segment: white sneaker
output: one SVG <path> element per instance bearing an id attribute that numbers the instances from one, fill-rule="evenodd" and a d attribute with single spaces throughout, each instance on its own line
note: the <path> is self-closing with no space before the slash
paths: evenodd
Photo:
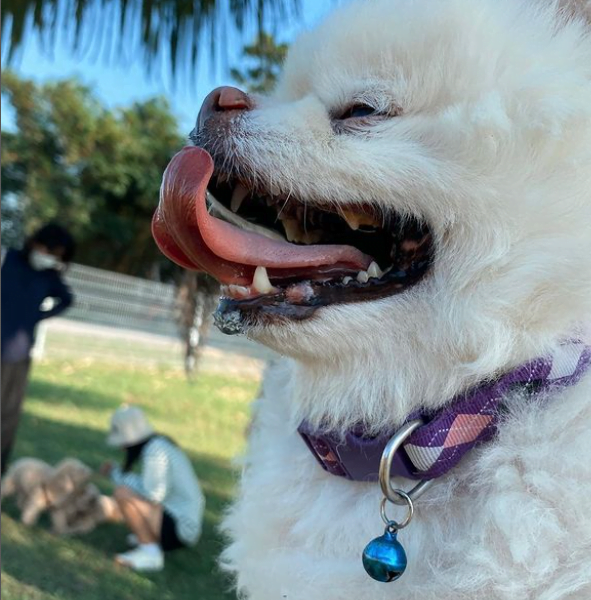
<path id="1" fill-rule="evenodd" d="M 153 572 L 162 570 L 164 566 L 164 554 L 159 548 L 155 551 L 149 551 L 140 545 L 133 550 L 120 554 L 116 555 L 115 560 L 118 564 L 128 567 L 136 571 L 145 572 Z"/>
<path id="2" fill-rule="evenodd" d="M 134 548 L 138 546 L 139 546 L 139 541 L 136 535 L 132 533 L 129 533 L 126 537 L 126 542 L 129 547 Z"/>

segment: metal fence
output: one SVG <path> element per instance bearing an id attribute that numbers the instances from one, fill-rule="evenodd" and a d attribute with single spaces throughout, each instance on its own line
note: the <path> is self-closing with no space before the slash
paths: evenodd
<path id="1" fill-rule="evenodd" d="M 175 289 L 173 285 L 151 281 L 72 263 L 66 274 L 65 279 L 75 295 L 74 305 L 67 311 L 67 318 L 86 322 L 177 337 L 178 333 L 174 320 L 175 312 Z"/>
<path id="2" fill-rule="evenodd" d="M 64 278 L 75 295 L 75 303 L 61 317 L 42 321 L 38 326 L 34 354 L 38 359 L 46 353 L 63 357 L 89 356 L 146 363 L 170 363 L 182 365 L 184 352 L 176 323 L 177 309 L 174 285 L 161 283 L 76 264 L 71 264 Z M 275 357 L 274 353 L 242 336 L 224 336 L 213 327 L 207 340 L 206 363 L 208 368 L 227 368 L 249 361 L 248 368 L 255 364 L 257 369 L 267 360 Z"/>

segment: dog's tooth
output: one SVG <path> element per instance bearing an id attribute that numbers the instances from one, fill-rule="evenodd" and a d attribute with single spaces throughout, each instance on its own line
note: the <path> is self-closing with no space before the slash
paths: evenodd
<path id="1" fill-rule="evenodd" d="M 287 219 L 282 219 L 282 221 L 286 235 L 287 240 L 291 242 L 295 242 L 300 241 L 301 235 L 301 230 L 300 223 L 296 219 L 292 219 L 286 218 Z"/>
<path id="2" fill-rule="evenodd" d="M 358 282 L 363 283 L 367 283 L 369 279 L 369 276 L 367 272 L 365 271 L 360 271 L 357 276 L 356 278 Z"/>
<path id="3" fill-rule="evenodd" d="M 229 293 L 234 297 L 244 298 L 250 294 L 250 290 L 248 287 L 231 284 L 227 287 L 229 287 Z"/>
<path id="4" fill-rule="evenodd" d="M 383 274 L 376 262 L 372 262 L 368 268 L 367 273 L 370 279 L 371 278 L 380 278 Z"/>
<path id="5" fill-rule="evenodd" d="M 298 205 L 295 211 L 295 215 L 298 220 L 303 223 L 305 221 L 306 215 L 306 210 L 304 206 L 300 205 Z"/>
<path id="6" fill-rule="evenodd" d="M 227 285 L 222 285 L 220 288 L 220 294 L 223 296 L 227 295 L 229 292 L 229 286 Z"/>
<path id="7" fill-rule="evenodd" d="M 266 268 L 262 266 L 258 266 L 255 271 L 252 286 L 257 292 L 265 294 L 270 292 L 274 289 L 270 281 Z"/>
<path id="8" fill-rule="evenodd" d="M 346 285 L 353 281 L 353 278 L 349 276 L 345 276 L 342 281 L 343 284 Z"/>
<path id="9" fill-rule="evenodd" d="M 308 245 L 317 244 L 322 238 L 322 230 L 316 230 L 314 231 L 306 232 L 301 236 L 299 241 L 303 243 Z"/>
<path id="10" fill-rule="evenodd" d="M 341 214 L 344 219 L 352 230 L 358 230 L 360 225 L 360 221 L 358 215 L 350 211 L 345 210 L 341 210 Z"/>
<path id="11" fill-rule="evenodd" d="M 358 230 L 362 226 L 368 226 L 376 228 L 380 228 L 380 221 L 373 215 L 363 212 L 356 212 L 346 209 L 340 209 L 340 213 L 342 217 L 347 223 L 352 230 Z"/>
<path id="12" fill-rule="evenodd" d="M 242 203 L 249 193 L 249 191 L 246 187 L 241 184 L 237 184 L 234 190 L 232 195 L 230 207 L 233 212 L 237 213 Z"/>

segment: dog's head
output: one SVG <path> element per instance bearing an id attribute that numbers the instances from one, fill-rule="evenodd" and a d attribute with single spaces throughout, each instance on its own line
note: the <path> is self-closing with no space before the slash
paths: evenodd
<path id="1" fill-rule="evenodd" d="M 86 465 L 77 459 L 71 458 L 67 458 L 58 463 L 52 476 L 45 484 L 47 498 L 53 506 L 59 506 L 68 501 L 71 496 L 88 484 L 92 474 L 92 470 Z"/>
<path id="2" fill-rule="evenodd" d="M 226 285 L 217 317 L 223 329 L 239 330 L 306 364 L 311 388 L 328 372 L 341 374 L 342 390 L 333 376 L 331 392 L 350 398 L 370 396 L 370 413 L 387 397 L 397 399 L 396 419 L 417 402 L 434 405 L 469 384 L 544 351 L 551 341 L 567 333 L 591 315 L 591 39 L 583 1 L 521 0 L 369 0 L 344 7 L 312 33 L 305 34 L 291 49 L 280 84 L 271 98 L 254 97 L 228 87 L 213 91 L 203 105 L 192 137 L 195 147 L 178 154 L 165 174 L 160 207 L 154 222 L 155 237 L 167 255 L 187 267 L 207 270 Z"/>

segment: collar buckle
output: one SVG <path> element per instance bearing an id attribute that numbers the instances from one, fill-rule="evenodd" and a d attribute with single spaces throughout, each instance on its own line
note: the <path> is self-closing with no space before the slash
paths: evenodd
<path id="1" fill-rule="evenodd" d="M 424 424 L 423 419 L 416 419 L 405 424 L 391 437 L 383 451 L 380 461 L 379 472 L 379 482 L 384 496 L 391 502 L 398 505 L 405 505 L 419 498 L 432 484 L 433 480 L 422 480 L 402 496 L 397 489 L 393 487 L 391 477 L 393 462 L 399 453 L 399 450 L 404 442 L 416 429 Z"/>

